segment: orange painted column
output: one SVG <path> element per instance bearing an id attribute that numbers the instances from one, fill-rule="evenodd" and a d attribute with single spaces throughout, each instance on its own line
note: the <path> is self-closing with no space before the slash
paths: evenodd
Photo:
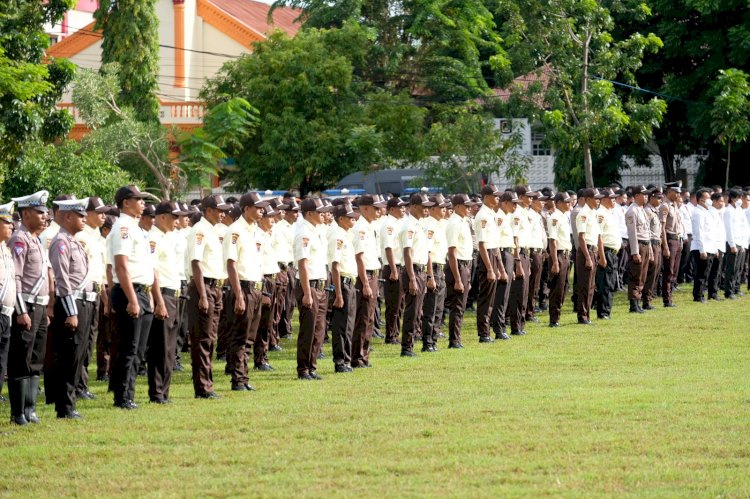
<path id="1" fill-rule="evenodd" d="M 185 88 L 185 35 L 184 12 L 185 8 L 184 4 L 184 0 L 173 0 L 174 24 L 174 46 L 175 68 L 174 87 Z"/>

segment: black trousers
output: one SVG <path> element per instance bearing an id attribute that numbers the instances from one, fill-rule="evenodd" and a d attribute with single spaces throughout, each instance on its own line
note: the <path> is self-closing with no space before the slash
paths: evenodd
<path id="1" fill-rule="evenodd" d="M 80 393 L 88 391 L 88 369 L 91 359 L 92 359 L 93 347 L 96 343 L 98 337 L 100 310 L 102 303 L 101 297 L 99 295 L 94 303 L 89 327 L 89 333 L 86 342 L 86 346 L 83 359 L 80 378 L 77 386 L 76 391 Z"/>
<path id="2" fill-rule="evenodd" d="M 490 325 L 493 331 L 497 334 L 506 330 L 506 319 L 510 298 L 510 294 L 512 285 L 515 275 L 513 254 L 509 251 L 501 251 L 498 255 L 498 268 L 502 265 L 508 277 L 506 282 L 496 281 L 496 287 L 492 312 L 490 321 Z"/>
<path id="3" fill-rule="evenodd" d="M 458 260 L 458 268 L 459 274 L 456 279 L 448 264 L 445 275 L 446 295 L 445 306 L 449 312 L 449 320 L 448 324 L 449 332 L 449 345 L 457 345 L 461 344 L 461 330 L 467 301 L 470 289 L 472 261 Z M 457 280 L 463 283 L 464 292 L 460 293 L 455 290 L 455 284 Z"/>
<path id="4" fill-rule="evenodd" d="M 737 253 L 731 253 L 728 247 L 725 256 L 725 269 L 723 285 L 724 293 L 726 297 L 737 294 L 739 291 L 743 268 L 744 268 L 745 254 L 745 249 L 737 247 Z"/>
<path id="5" fill-rule="evenodd" d="M 708 283 L 709 275 L 715 256 L 712 254 L 708 254 L 706 260 L 700 259 L 700 254 L 698 250 L 692 250 L 691 255 L 693 262 L 693 297 L 695 301 L 700 301 L 704 296 L 708 288 Z"/>
<path id="6" fill-rule="evenodd" d="M 707 289 L 708 287 L 708 297 L 713 298 L 717 297 L 721 287 L 721 277 L 724 267 L 725 254 L 720 251 L 715 256 L 710 266 Z"/>
<path id="7" fill-rule="evenodd" d="M 298 283 L 295 289 L 295 295 L 299 312 L 299 330 L 297 342 L 297 367 L 298 377 L 317 371 L 317 358 L 322 348 L 325 332 L 325 324 L 328 302 L 328 293 L 324 290 L 311 286 L 310 291 L 313 305 L 309 308 L 305 307 L 303 303 L 304 294 L 301 285 Z"/>
<path id="8" fill-rule="evenodd" d="M 52 344 L 53 359 L 53 376 L 46 378 L 54 380 L 53 385 L 45 387 L 54 391 L 54 401 L 57 414 L 65 414 L 75 409 L 76 395 L 76 387 L 80 380 L 81 372 L 90 334 L 90 326 L 95 303 L 76 299 L 78 325 L 74 331 L 64 324 L 66 317 L 62 301 L 57 298 L 54 308 L 54 318 L 52 322 L 50 332 Z"/>
<path id="9" fill-rule="evenodd" d="M 356 316 L 357 294 L 354 284 L 347 282 L 341 282 L 341 291 L 344 305 L 340 308 L 333 307 L 331 324 L 332 336 L 332 344 L 333 362 L 336 367 L 341 367 L 351 365 L 352 357 L 352 340 L 355 320 Z"/>
<path id="10" fill-rule="evenodd" d="M 607 265 L 603 268 L 597 266 L 596 277 L 596 294 L 597 316 L 600 318 L 605 315 L 611 315 L 613 300 L 613 294 L 618 285 L 618 276 L 619 262 L 617 252 L 613 249 L 609 248 L 605 248 L 605 257 Z"/>
<path id="11" fill-rule="evenodd" d="M 11 329 L 11 323 L 10 325 L 11 317 L 4 315 L 0 315 L 0 393 L 2 392 L 2 388 L 7 368 L 9 346 Z"/>
<path id="12" fill-rule="evenodd" d="M 436 346 L 437 339 L 444 306 L 446 291 L 446 280 L 443 270 L 439 270 L 435 267 L 433 271 L 435 286 L 433 290 L 426 289 L 422 309 L 422 327 L 421 327 L 423 343 L 423 347 Z"/>
<path id="13" fill-rule="evenodd" d="M 47 323 L 46 306 L 27 304 L 27 310 L 32 322 L 30 330 L 25 329 L 17 324 L 15 314 L 13 314 L 9 346 L 8 369 L 8 379 L 16 379 L 40 375 L 44 364 L 47 345 Z"/>
<path id="14" fill-rule="evenodd" d="M 111 379 L 111 387 L 114 393 L 114 400 L 117 405 L 128 400 L 134 400 L 135 394 L 135 387 L 138 365 L 137 357 L 143 325 L 143 317 L 146 312 L 152 312 L 149 296 L 143 291 L 136 293 L 140 308 L 140 316 L 133 318 L 127 312 L 128 298 L 120 285 L 116 284 L 112 292 L 112 306 L 115 317 L 115 331 L 117 339 L 117 353 Z"/>
<path id="15" fill-rule="evenodd" d="M 478 288 L 476 311 L 477 321 L 477 332 L 479 337 L 488 337 L 490 333 L 490 325 L 492 317 L 498 280 L 488 281 L 487 274 L 488 269 L 480 256 L 478 259 L 476 273 Z M 499 252 L 496 248 L 487 250 L 489 262 L 493 269 L 491 269 L 497 279 L 497 267 L 499 263 Z"/>
<path id="16" fill-rule="evenodd" d="M 151 325 L 147 355 L 149 399 L 153 401 L 168 400 L 172 374 L 176 360 L 177 340 L 179 324 L 178 303 L 179 299 L 162 289 L 162 294 L 167 314 L 167 319 L 154 318 Z"/>
<path id="17" fill-rule="evenodd" d="M 390 265 L 384 265 L 382 269 L 382 274 L 385 281 L 383 286 L 385 305 L 385 338 L 386 342 L 395 342 L 399 339 L 401 328 L 401 321 L 404 305 L 404 296 L 400 280 L 400 272 L 402 272 L 402 266 L 396 266 L 396 280 L 391 280 L 391 274 Z"/>
<path id="18" fill-rule="evenodd" d="M 416 294 L 411 294 L 409 290 L 409 276 L 406 270 L 402 271 L 401 280 L 402 287 L 405 298 L 404 320 L 403 318 L 401 346 L 402 352 L 409 352 L 413 351 L 414 336 L 421 331 L 421 327 L 423 303 L 426 287 L 426 274 L 425 272 L 414 269 L 414 275 L 416 283 Z"/>

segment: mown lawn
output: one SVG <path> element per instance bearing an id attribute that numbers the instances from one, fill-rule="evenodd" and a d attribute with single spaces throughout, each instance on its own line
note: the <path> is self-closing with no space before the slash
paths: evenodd
<path id="1" fill-rule="evenodd" d="M 613 319 L 590 327 L 576 325 L 568 302 L 561 329 L 548 329 L 544 313 L 541 324 L 528 327 L 529 335 L 487 345 L 477 343 L 473 315 L 465 326 L 464 350 L 448 350 L 444 339 L 437 353 L 402 360 L 398 346 L 387 346 L 376 339 L 372 368 L 348 374 L 333 374 L 329 345 L 319 368 L 323 382 L 300 382 L 295 379 L 294 342 L 284 342 L 284 351 L 271 356 L 276 372 L 250 375 L 257 392 L 232 393 L 221 362 L 214 365 L 220 401 L 194 400 L 189 372 L 178 373 L 169 407 L 148 404 L 145 378 L 138 378 L 137 401 L 142 408 L 128 412 L 115 409 L 103 383 L 91 383 L 98 400 L 79 402 L 83 421 L 57 421 L 51 406 L 41 407 L 42 424 L 22 428 L 9 426 L 7 402 L 0 423 L 0 494 L 11 496 L 280 496 L 532 496 L 547 495 L 750 496 L 750 295 L 739 300 L 694 304 L 686 290 L 677 293 L 678 309 L 658 309 L 643 315 L 628 314 L 624 297 L 620 293 Z"/>

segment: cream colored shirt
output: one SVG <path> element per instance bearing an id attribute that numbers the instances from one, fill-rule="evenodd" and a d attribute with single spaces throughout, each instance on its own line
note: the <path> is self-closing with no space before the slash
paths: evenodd
<path id="1" fill-rule="evenodd" d="M 186 270 L 188 275 L 192 278 L 192 261 L 198 261 L 204 278 L 215 279 L 226 279 L 227 275 L 223 253 L 223 249 L 224 233 L 219 231 L 229 230 L 222 224 L 212 225 L 204 216 L 200 221 L 193 226 L 188 235 L 187 240 L 187 260 L 190 265 Z"/>
<path id="2" fill-rule="evenodd" d="M 424 225 L 428 235 L 433 239 L 432 248 L 430 252 L 431 258 L 431 263 L 444 264 L 446 263 L 448 247 L 446 235 L 446 229 L 447 221 L 443 219 L 439 221 L 431 216 L 424 220 Z"/>
<path id="3" fill-rule="evenodd" d="M 476 238 L 478 242 L 483 242 L 486 249 L 495 249 L 500 247 L 498 225 L 497 213 L 484 204 L 476 214 L 474 222 L 474 227 Z"/>
<path id="4" fill-rule="evenodd" d="M 113 265 L 115 256 L 124 256 L 128 257 L 127 268 L 131 281 L 135 284 L 150 286 L 154 281 L 154 270 L 153 261 L 151 257 L 148 236 L 138 225 L 138 220 L 126 214 L 121 214 L 113 225 L 110 235 L 111 252 Z M 113 282 L 120 284 L 117 275 L 113 267 Z"/>
<path id="5" fill-rule="evenodd" d="M 294 238 L 294 232 L 292 227 L 284 218 L 274 225 L 272 233 L 272 246 L 278 262 L 289 264 L 294 260 L 293 250 Z"/>
<path id="6" fill-rule="evenodd" d="M 620 227 L 614 211 L 603 206 L 601 206 L 597 211 L 597 219 L 599 223 L 604 247 L 616 250 L 616 251 L 620 249 L 622 242 Z"/>
<path id="7" fill-rule="evenodd" d="M 556 241 L 556 250 L 568 251 L 572 250 L 571 232 L 570 217 L 568 213 L 564 213 L 560 210 L 556 210 L 548 216 L 547 225 L 548 239 Z"/>
<path id="8" fill-rule="evenodd" d="M 353 229 L 346 231 L 338 225 L 333 230 L 329 232 L 328 247 L 328 260 L 329 268 L 333 269 L 333 263 L 337 261 L 339 273 L 348 277 L 357 277 L 357 271 L 356 260 L 353 239 L 357 236 L 353 233 Z"/>
<path id="9" fill-rule="evenodd" d="M 448 248 L 452 247 L 456 248 L 455 252 L 457 260 L 470 261 L 473 259 L 473 249 L 471 229 L 466 218 L 462 217 L 454 212 L 447 221 L 446 228 L 446 243 Z"/>
<path id="10" fill-rule="evenodd" d="M 187 239 L 189 229 L 176 229 L 170 234 L 173 234 L 174 252 L 174 258 L 178 263 L 177 268 L 178 278 L 182 281 L 187 279 L 187 275 L 186 264 L 190 264 L 186 261 Z"/>
<path id="11" fill-rule="evenodd" d="M 299 261 L 305 259 L 307 262 L 308 280 L 325 280 L 327 276 L 326 264 L 327 262 L 327 241 L 324 240 L 322 231 L 315 226 L 305 219 L 301 219 L 297 225 L 294 241 L 294 260 L 297 265 L 297 277 L 299 280 Z"/>
<path id="12" fill-rule="evenodd" d="M 413 264 L 426 265 L 429 259 L 429 255 L 432 245 L 432 239 L 428 237 L 428 233 L 425 229 L 422 220 L 418 220 L 413 217 L 408 217 L 402 226 L 402 230 L 400 235 L 401 245 L 404 250 L 411 247 L 411 258 Z"/>
<path id="13" fill-rule="evenodd" d="M 256 242 L 256 233 L 261 232 L 256 224 L 249 224 L 242 216 L 228 227 L 224 238 L 223 247 L 223 260 L 232 260 L 240 280 L 258 282 L 263 279 L 263 273 L 261 267 L 261 249 L 262 243 Z"/>
<path id="14" fill-rule="evenodd" d="M 588 205 L 584 205 L 578 213 L 576 220 L 576 226 L 577 234 L 575 235 L 576 239 L 580 233 L 585 233 L 585 241 L 587 245 L 596 246 L 598 243 L 598 238 L 600 234 L 600 228 L 595 210 L 592 210 Z"/>
<path id="15" fill-rule="evenodd" d="M 381 259 L 384 266 L 389 265 L 386 252 L 386 248 L 391 248 L 393 256 L 394 265 L 403 265 L 403 251 L 400 240 L 400 235 L 403 219 L 398 219 L 390 214 L 380 220 L 382 220 L 380 233 L 381 255 Z"/>
<path id="16" fill-rule="evenodd" d="M 532 228 L 529 213 L 530 209 L 524 208 L 519 205 L 513 213 L 511 218 L 513 223 L 513 232 L 518 239 L 518 244 L 520 248 L 528 248 L 531 246 L 532 238 Z"/>
<path id="17" fill-rule="evenodd" d="M 166 288 L 177 291 L 181 289 L 181 282 L 179 271 L 183 266 L 182 260 L 175 257 L 175 250 L 176 240 L 179 236 L 173 231 L 168 233 L 162 232 L 155 224 L 149 232 L 149 241 L 150 251 L 158 277 L 160 287 Z"/>
<path id="18" fill-rule="evenodd" d="M 381 268 L 381 264 L 378 257 L 378 245 L 373 224 L 367 221 L 364 216 L 360 216 L 352 228 L 352 238 L 355 255 L 362 253 L 366 270 L 377 270 Z"/>
<path id="19" fill-rule="evenodd" d="M 541 214 L 532 209 L 528 209 L 528 213 L 531 226 L 531 238 L 529 247 L 535 249 L 543 249 L 547 247 L 547 235 L 545 223 Z"/>
<path id="20" fill-rule="evenodd" d="M 277 256 L 273 250 L 272 241 L 272 232 L 266 232 L 259 228 L 256 234 L 256 244 L 260 242 L 261 260 L 261 270 L 264 275 L 273 274 L 277 274 L 280 270 L 278 263 Z"/>
<path id="21" fill-rule="evenodd" d="M 499 246 L 501 248 L 514 248 L 515 244 L 514 237 L 515 237 L 514 226 L 514 218 L 515 212 L 506 214 L 502 209 L 499 209 L 496 214 L 496 218 Z"/>
<path id="22" fill-rule="evenodd" d="M 101 235 L 99 229 L 91 227 L 88 225 L 84 224 L 84 228 L 74 236 L 76 240 L 80 242 L 83 247 L 88 259 L 89 274 L 91 282 L 96 283 L 100 285 L 106 283 L 106 249 L 105 240 Z"/>

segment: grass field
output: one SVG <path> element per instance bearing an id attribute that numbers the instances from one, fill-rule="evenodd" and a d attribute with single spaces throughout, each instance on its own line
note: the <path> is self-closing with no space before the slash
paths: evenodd
<path id="1" fill-rule="evenodd" d="M 42 425 L 12 428 L 7 421 L 9 406 L 4 403 L 0 428 L 0 494 L 10 496 L 278 496 L 536 496 L 545 495 L 750 496 L 750 296 L 734 301 L 692 304 L 688 290 L 677 292 L 678 309 L 658 309 L 643 315 L 629 314 L 621 292 L 611 321 L 598 321 L 594 327 L 578 326 L 567 302 L 561 329 L 548 329 L 544 313 L 541 325 L 530 325 L 528 335 L 486 345 L 477 343 L 473 314 L 465 327 L 464 350 L 449 350 L 443 339 L 439 352 L 412 359 L 399 358 L 399 347 L 375 342 L 372 362 L 375 368 L 334 375 L 328 344 L 319 368 L 323 382 L 296 381 L 293 341 L 283 343 L 284 351 L 271 355 L 276 372 L 250 375 L 257 392 L 232 393 L 221 362 L 214 365 L 220 401 L 194 400 L 189 372 L 178 373 L 172 392 L 173 405 L 156 406 L 148 404 L 145 378 L 138 379 L 136 412 L 115 409 L 103 383 L 91 383 L 98 400 L 79 402 L 84 421 L 57 421 L 51 406 L 41 407 Z"/>

